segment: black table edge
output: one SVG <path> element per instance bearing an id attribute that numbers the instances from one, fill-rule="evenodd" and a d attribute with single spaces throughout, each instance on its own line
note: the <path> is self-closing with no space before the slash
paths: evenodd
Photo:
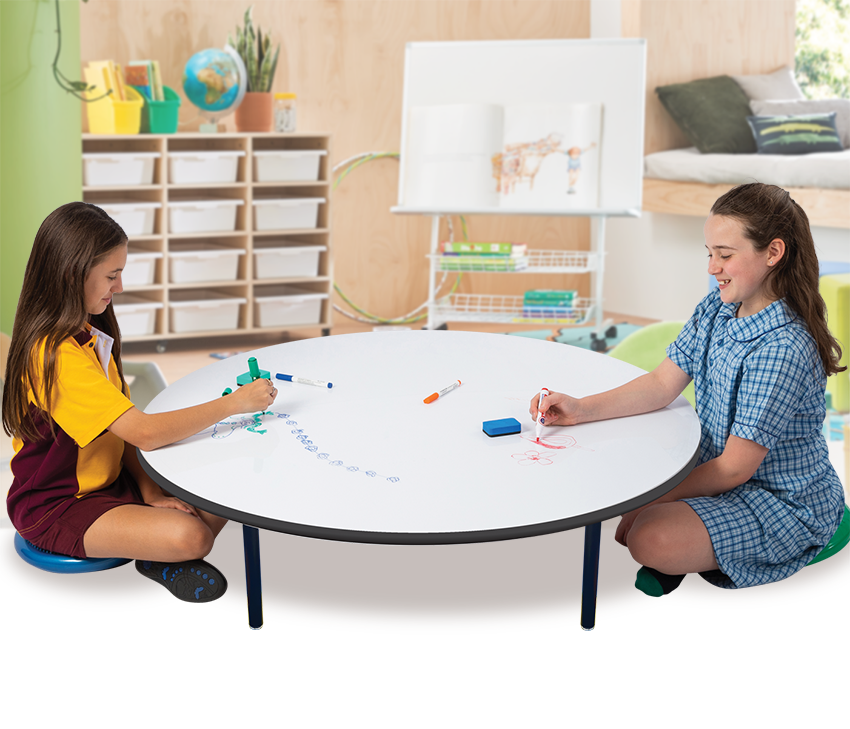
<path id="1" fill-rule="evenodd" d="M 172 495 L 202 510 L 241 524 L 267 530 L 305 537 L 346 542 L 403 545 L 463 544 L 525 538 L 550 534 L 595 524 L 626 513 L 649 503 L 669 492 L 685 479 L 696 464 L 698 456 L 698 447 L 686 466 L 664 483 L 647 492 L 627 501 L 593 512 L 559 520 L 506 528 L 472 531 L 421 533 L 403 533 L 350 530 L 315 526 L 283 521 L 257 515 L 222 506 L 186 491 L 158 473 L 147 461 L 144 452 L 137 448 L 139 461 L 145 471 L 159 486 Z"/>

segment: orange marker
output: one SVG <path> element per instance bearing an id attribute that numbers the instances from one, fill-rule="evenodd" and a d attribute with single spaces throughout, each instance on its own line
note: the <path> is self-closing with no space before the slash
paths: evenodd
<path id="1" fill-rule="evenodd" d="M 457 380 L 449 386 L 438 392 L 433 393 L 423 400 L 424 404 L 428 404 L 447 394 L 461 385 L 461 380 Z"/>

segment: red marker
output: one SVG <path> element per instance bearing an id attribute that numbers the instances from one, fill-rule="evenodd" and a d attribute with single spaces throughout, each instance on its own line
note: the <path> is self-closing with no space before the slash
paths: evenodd
<path id="1" fill-rule="evenodd" d="M 538 406 L 538 417 L 536 425 L 536 439 L 538 443 L 539 441 L 542 430 L 542 427 L 544 423 L 544 419 L 540 413 L 540 409 L 544 397 L 549 394 L 549 390 L 546 388 L 542 388 L 540 392 Z"/>

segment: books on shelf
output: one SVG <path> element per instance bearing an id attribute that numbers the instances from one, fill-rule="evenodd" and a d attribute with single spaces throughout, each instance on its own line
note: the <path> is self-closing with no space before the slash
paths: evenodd
<path id="1" fill-rule="evenodd" d="M 494 272 L 517 271 L 524 270 L 528 265 L 528 256 L 527 245 L 523 243 L 497 242 L 479 242 L 460 241 L 441 243 L 440 269 L 444 271 L 471 271 Z"/>
<path id="2" fill-rule="evenodd" d="M 523 316 L 529 318 L 552 319 L 574 319 L 579 315 L 575 308 L 578 292 L 574 290 L 532 290 L 524 292 L 523 301 Z"/>
<path id="3" fill-rule="evenodd" d="M 141 61 L 132 61 L 122 69 L 121 65 L 111 60 L 89 61 L 84 71 L 86 80 L 89 85 L 97 87 L 101 94 L 112 90 L 112 97 L 114 101 L 127 101 L 127 95 L 125 91 L 125 84 L 136 88 L 151 101 L 164 101 L 165 98 L 158 61 L 145 60 Z"/>
<path id="4" fill-rule="evenodd" d="M 164 101 L 165 99 L 159 62 L 155 60 L 131 60 L 126 67 L 126 71 L 128 79 L 127 83 L 138 87 L 141 93 L 145 94 L 150 101 Z M 128 80 L 131 75 L 136 80 L 147 82 L 145 83 L 135 83 Z"/>
<path id="5" fill-rule="evenodd" d="M 100 61 L 90 61 L 84 69 L 84 75 L 89 86 L 93 86 L 100 90 L 97 95 L 111 91 L 114 101 L 125 101 L 124 81 L 120 65 L 111 60 L 104 60 Z"/>
<path id="6" fill-rule="evenodd" d="M 577 290 L 531 290 L 525 292 L 523 299 L 524 306 L 572 306 L 574 301 L 578 296 Z"/>

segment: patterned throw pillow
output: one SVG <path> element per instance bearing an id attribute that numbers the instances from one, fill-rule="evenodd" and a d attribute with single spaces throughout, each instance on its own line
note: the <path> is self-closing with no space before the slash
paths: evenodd
<path id="1" fill-rule="evenodd" d="M 796 155 L 817 152 L 826 152 L 839 151 L 843 149 L 835 124 L 835 112 L 823 114 L 756 116 L 748 116 L 747 120 L 751 128 L 759 154 L 773 154 Z"/>

